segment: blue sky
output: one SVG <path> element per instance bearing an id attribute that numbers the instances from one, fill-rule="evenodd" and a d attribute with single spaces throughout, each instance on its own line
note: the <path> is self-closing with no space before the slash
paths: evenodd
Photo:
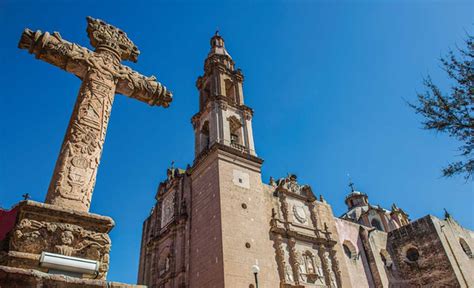
<path id="1" fill-rule="evenodd" d="M 10 1 L 0 0 L 0 24 L 3 29 L 0 50 L 2 68 L 0 108 L 1 114 L 0 205 L 5 208 L 13 207 L 27 191 L 37 201 L 43 202 L 80 83 L 77 78 L 18 49 L 17 44 L 23 28 L 59 31 L 63 38 L 90 48 L 86 32 L 86 15 L 100 18 L 123 29 L 142 51 L 136 64 L 126 64 L 146 75 L 154 75 L 174 92 L 174 101 L 169 109 L 158 108 L 118 95 L 115 101 L 90 212 L 114 217 L 117 225 L 111 233 L 112 247 L 109 280 L 136 283 L 142 223 L 153 205 L 156 189 L 172 160 L 182 167 L 193 160 L 193 134 L 190 118 L 198 110 L 198 94 L 194 81 L 201 74 L 210 39 L 217 26 L 226 41 L 226 47 L 245 75 L 244 90 L 246 104 L 255 110 L 253 124 L 257 152 L 264 160 L 262 179 L 283 177 L 288 172 L 296 173 L 301 183 L 310 184 L 317 195 L 322 193 L 338 216 L 345 211 L 343 200 L 349 189 L 347 174 L 351 174 L 357 189 L 367 193 L 371 203 L 389 207 L 394 201 L 415 219 L 428 214 L 442 217 L 444 207 L 463 225 L 474 229 L 474 186 L 460 177 L 447 179 L 441 177 L 440 168 L 456 159 L 458 143 L 444 135 L 421 129 L 420 119 L 406 104 L 404 99 L 414 100 L 417 91 L 423 91 L 422 78 L 429 75 L 442 87 L 449 86 L 438 59 L 457 45 L 462 45 L 467 31 L 474 34 L 474 1 L 310 1 L 161 2 L 79 1 Z"/>

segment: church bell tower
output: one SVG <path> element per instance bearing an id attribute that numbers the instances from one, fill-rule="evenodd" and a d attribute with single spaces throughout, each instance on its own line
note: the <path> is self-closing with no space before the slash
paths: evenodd
<path id="1" fill-rule="evenodd" d="M 242 153 L 248 154 L 256 156 L 251 122 L 253 110 L 244 104 L 243 85 L 244 78 L 241 70 L 235 68 L 235 64 L 225 47 L 223 39 L 217 31 L 210 41 L 211 48 L 204 65 L 204 75 L 198 77 L 196 84 L 199 94 L 199 112 L 192 117 L 192 122 L 195 133 L 195 157 L 197 158 L 203 153 L 217 143 L 238 150 Z"/>
<path id="2" fill-rule="evenodd" d="M 255 280 L 250 270 L 243 271 L 242 267 L 251 268 L 257 261 L 264 271 L 278 271 L 274 265 L 274 253 L 272 245 L 262 240 L 268 238 L 268 226 L 271 216 L 271 209 L 260 209 L 269 193 L 264 193 L 261 178 L 261 167 L 263 160 L 256 156 L 252 128 L 252 120 L 253 110 L 245 105 L 242 85 L 244 78 L 240 69 L 236 69 L 234 61 L 224 46 L 224 40 L 217 32 L 210 40 L 210 51 L 205 59 L 203 76 L 198 77 L 196 85 L 199 91 L 199 111 L 192 118 L 195 135 L 195 160 L 190 172 L 192 191 L 190 195 L 190 230 L 189 279 L 190 287 L 247 287 Z M 259 279 L 272 287 L 279 286 L 274 281 L 276 273 L 267 273 Z"/>

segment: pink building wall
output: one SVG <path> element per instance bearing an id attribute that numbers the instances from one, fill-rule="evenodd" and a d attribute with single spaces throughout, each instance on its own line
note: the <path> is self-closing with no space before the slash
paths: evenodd
<path id="1" fill-rule="evenodd" d="M 341 247 L 345 241 L 350 242 L 355 248 L 357 255 L 351 259 L 348 257 L 344 257 L 346 264 L 348 268 L 352 287 L 375 287 L 372 278 L 367 260 L 366 254 L 364 250 L 362 242 L 359 236 L 359 226 L 361 225 L 337 218 L 335 218 L 336 227 L 339 235 Z"/>

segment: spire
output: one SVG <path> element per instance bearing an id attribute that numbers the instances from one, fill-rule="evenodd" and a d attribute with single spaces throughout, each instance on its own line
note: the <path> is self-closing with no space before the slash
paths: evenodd
<path id="1" fill-rule="evenodd" d="M 351 181 L 348 186 L 351 188 L 351 192 L 354 192 L 355 190 L 354 185 L 355 184 Z"/>
<path id="2" fill-rule="evenodd" d="M 225 44 L 224 39 L 220 36 L 219 31 L 217 29 L 213 37 L 211 38 L 210 43 L 211 48 L 207 58 L 209 58 L 214 55 L 219 55 L 226 56 L 232 59 L 230 55 L 225 48 Z"/>
<path id="3" fill-rule="evenodd" d="M 210 40 L 210 51 L 204 63 L 204 72 L 202 76 L 199 76 L 196 82 L 196 86 L 199 91 L 199 112 L 192 117 L 192 122 L 195 133 L 195 156 L 206 155 L 207 151 L 216 143 L 229 147 L 235 152 L 240 154 L 244 153 L 256 156 L 253 139 L 252 122 L 253 109 L 244 105 L 243 83 L 244 77 L 240 69 L 235 69 L 235 64 L 225 47 L 224 40 L 217 30 Z"/>
<path id="4" fill-rule="evenodd" d="M 348 178 L 349 178 L 349 182 L 348 186 L 350 187 L 351 191 L 345 198 L 345 202 L 348 207 L 348 209 L 352 209 L 353 207 L 364 206 L 368 205 L 368 197 L 366 194 L 356 190 L 350 174 L 347 174 Z"/>
<path id="5" fill-rule="evenodd" d="M 351 174 L 347 174 L 348 178 L 349 178 L 349 182 L 348 186 L 351 188 L 351 192 L 354 192 L 355 190 L 354 186 L 355 188 L 355 186 L 350 175 Z"/>
<path id="6" fill-rule="evenodd" d="M 216 31 L 214 35 L 211 39 L 210 44 L 212 48 L 216 47 L 224 47 L 224 40 L 219 34 L 219 30 L 216 30 Z"/>

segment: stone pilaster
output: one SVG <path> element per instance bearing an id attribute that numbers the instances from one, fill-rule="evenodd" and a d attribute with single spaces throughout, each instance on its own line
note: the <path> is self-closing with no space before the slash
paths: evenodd
<path id="1" fill-rule="evenodd" d="M 290 238 L 289 240 L 288 238 L 289 253 L 289 257 L 291 268 L 292 266 L 294 281 L 296 285 L 300 285 L 299 281 L 300 277 L 298 268 L 299 264 L 297 255 L 296 246 L 295 248 L 296 241 L 294 238 Z"/>

